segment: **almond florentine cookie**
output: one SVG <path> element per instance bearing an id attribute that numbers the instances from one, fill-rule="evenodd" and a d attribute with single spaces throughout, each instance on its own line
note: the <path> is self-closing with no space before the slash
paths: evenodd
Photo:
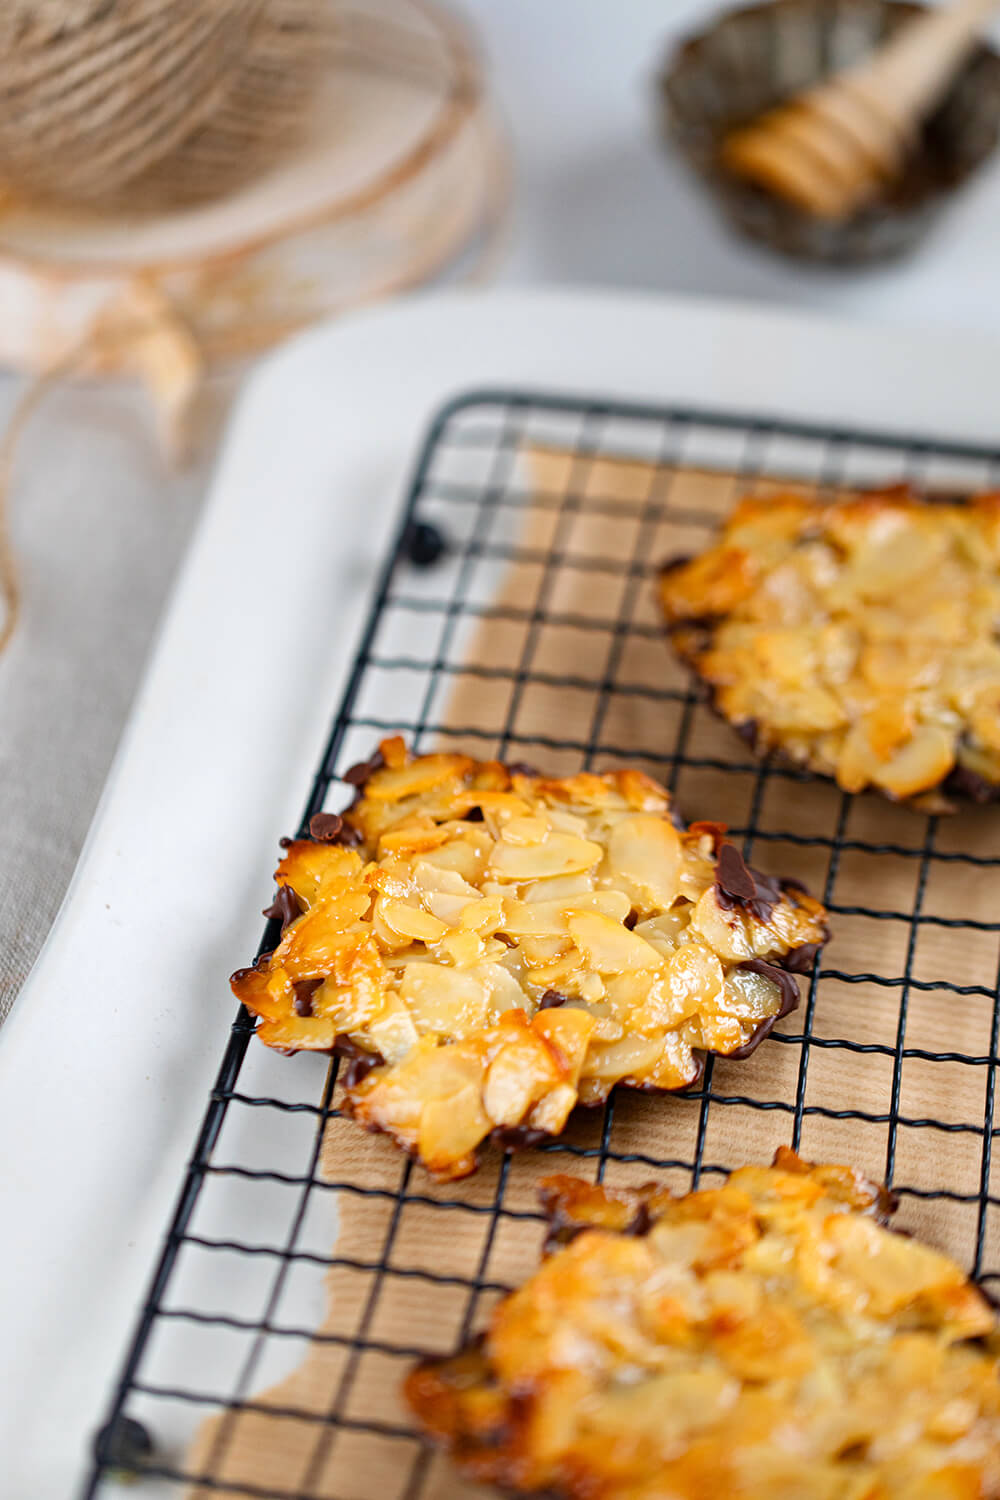
<path id="1" fill-rule="evenodd" d="M 1000 1337 L 993 1309 L 950 1258 L 882 1226 L 894 1205 L 888 1195 L 845 1166 L 810 1166 L 783 1148 L 771 1168 L 744 1167 L 719 1187 L 675 1198 L 666 1189 L 610 1190 L 558 1176 L 543 1186 L 543 1201 L 565 1246 L 494 1310 L 485 1337 L 457 1356 L 424 1362 L 407 1379 L 406 1396 L 426 1432 L 448 1447 L 467 1476 L 512 1490 L 583 1500 L 994 1500 L 1000 1495 Z"/>
<path id="2" fill-rule="evenodd" d="M 268 914 L 282 917 L 283 937 L 274 952 L 233 976 L 233 991 L 259 1019 L 258 1037 L 273 1048 L 336 1050 L 345 1056 L 348 1108 L 368 1128 L 386 1131 L 437 1175 L 456 1178 L 475 1169 L 477 1148 L 487 1136 L 522 1144 L 561 1131 L 574 1105 L 601 1103 L 616 1084 L 654 1090 L 679 1090 L 697 1080 L 705 1052 L 744 1057 L 798 1001 L 798 986 L 788 971 L 807 968 L 827 934 L 824 909 L 799 886 L 750 871 L 718 825 L 674 826 L 667 791 L 635 770 L 554 779 L 453 753 L 410 757 L 402 739 L 385 740 L 375 761 L 346 774 L 359 788 L 356 802 L 342 817 L 321 813 L 312 823 L 313 839 L 292 842 L 276 873 L 280 893 Z"/>
<path id="3" fill-rule="evenodd" d="M 925 500 L 903 488 L 826 503 L 794 496 L 743 499 L 727 520 L 718 543 L 698 557 L 666 566 L 659 585 L 671 640 L 680 655 L 708 686 L 715 706 L 760 753 L 778 752 L 856 793 L 870 786 L 893 798 L 944 811 L 949 791 L 984 802 L 1000 794 L 1000 494 L 985 494 L 965 502 Z"/>

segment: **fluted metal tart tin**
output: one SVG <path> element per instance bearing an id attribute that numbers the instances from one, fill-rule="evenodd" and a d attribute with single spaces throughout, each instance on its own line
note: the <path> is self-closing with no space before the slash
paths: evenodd
<path id="1" fill-rule="evenodd" d="M 659 123 L 663 137 L 675 147 L 704 184 L 724 220 L 734 229 L 788 256 L 840 265 L 898 257 L 916 245 L 956 189 L 963 185 L 993 152 L 1000 137 L 1000 56 L 984 42 L 977 45 L 937 110 L 927 121 L 897 183 L 845 222 L 822 221 L 725 171 L 719 163 L 719 143 L 726 132 L 830 74 L 859 60 L 926 7 L 897 0 L 771 0 L 723 13 L 703 31 L 686 39 L 667 59 L 658 78 Z"/>

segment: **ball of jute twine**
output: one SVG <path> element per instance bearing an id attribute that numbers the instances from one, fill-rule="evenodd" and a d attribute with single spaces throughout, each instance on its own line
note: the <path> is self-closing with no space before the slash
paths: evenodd
<path id="1" fill-rule="evenodd" d="M 283 134 L 280 150 L 294 136 L 311 94 L 310 84 L 338 55 L 352 66 L 372 68 L 440 88 L 443 79 L 468 111 L 480 96 L 471 79 L 476 69 L 465 46 L 440 55 L 434 37 L 388 20 L 383 5 L 347 4 L 345 0 L 0 0 L 0 106 L 6 104 L 12 56 L 34 56 L 37 77 L 50 77 L 41 55 L 72 37 L 85 21 L 159 16 L 243 17 L 243 35 L 256 45 L 244 52 L 244 72 L 216 96 L 225 101 L 218 114 L 198 123 L 165 156 L 152 149 L 142 161 L 136 144 L 129 153 L 116 152 L 110 123 L 100 172 L 75 148 L 70 115 L 66 115 L 70 155 L 79 162 L 79 177 L 65 189 L 66 159 L 36 183 L 55 198 L 103 207 L 166 207 L 216 195 L 259 173 L 280 151 L 271 134 L 276 114 Z M 46 395 L 61 382 L 93 366 L 95 354 L 111 368 L 130 368 L 147 382 L 167 427 L 160 429 L 170 448 L 176 435 L 169 430 L 175 406 L 183 417 L 203 368 L 203 352 L 183 313 L 155 278 L 134 276 L 120 299 L 100 315 L 87 334 L 24 389 L 0 439 L 0 656 L 14 635 L 20 615 L 21 581 L 7 521 L 12 468 L 23 431 Z M 499 149 L 487 161 L 487 202 L 482 243 L 457 279 L 472 285 L 489 278 L 502 244 L 509 193 L 506 154 Z M 13 175 L 3 157 L 10 122 L 0 112 L 0 204 Z M 380 288 L 383 295 L 413 282 L 408 271 Z M 121 98 L 115 95 L 114 118 L 121 121 Z"/>
<path id="2" fill-rule="evenodd" d="M 295 142 L 315 84 L 335 44 L 336 0 L 4 0 L 0 7 L 0 184 L 9 196 L 74 205 L 166 209 L 215 198 L 253 179 Z"/>

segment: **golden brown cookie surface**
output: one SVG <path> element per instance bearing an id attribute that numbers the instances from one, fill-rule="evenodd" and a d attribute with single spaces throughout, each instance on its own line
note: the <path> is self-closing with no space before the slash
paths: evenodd
<path id="1" fill-rule="evenodd" d="M 559 1133 L 574 1105 L 601 1103 L 616 1084 L 658 1090 L 682 1089 L 698 1078 L 704 1052 L 743 1056 L 796 1004 L 799 990 L 788 970 L 807 967 L 826 934 L 824 909 L 799 887 L 751 872 L 714 825 L 674 826 L 667 791 L 636 770 L 552 779 L 459 755 L 410 756 L 399 739 L 383 744 L 383 764 L 358 771 L 359 798 L 342 818 L 323 814 L 313 821 L 314 839 L 293 842 L 278 869 L 279 894 L 271 911 L 286 924 L 274 954 L 234 976 L 233 991 L 260 1019 L 258 1037 L 278 1049 L 340 1050 L 350 1059 L 345 1077 L 351 1113 L 367 1127 L 386 1131 L 442 1178 L 474 1170 L 476 1149 L 491 1133 L 516 1142 Z"/>
<path id="2" fill-rule="evenodd" d="M 483 1339 L 455 1357 L 426 1361 L 407 1378 L 406 1395 L 419 1421 L 470 1477 L 512 1490 L 585 1500 L 699 1500 L 736 1496 L 743 1500 L 987 1500 L 1000 1496 L 1000 1340 L 994 1311 L 952 1260 L 882 1226 L 892 1200 L 848 1167 L 808 1165 L 783 1148 L 771 1168 L 742 1167 L 718 1187 L 676 1198 L 655 1187 L 607 1192 L 565 1177 L 546 1183 L 542 1199 L 568 1243 L 549 1257 L 524 1285 L 497 1305 Z"/>
<path id="3" fill-rule="evenodd" d="M 671 638 L 679 654 L 708 686 L 716 709 L 763 753 L 778 752 L 856 793 L 870 786 L 893 798 L 944 807 L 946 791 L 987 801 L 1000 793 L 1000 494 L 983 494 L 963 503 L 926 500 L 899 488 L 825 504 L 793 495 L 744 499 L 728 518 L 718 542 L 698 557 L 664 568 L 659 586 Z"/>

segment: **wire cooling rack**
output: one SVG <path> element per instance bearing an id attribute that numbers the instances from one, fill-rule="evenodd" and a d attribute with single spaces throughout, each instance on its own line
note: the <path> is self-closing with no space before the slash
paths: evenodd
<path id="1" fill-rule="evenodd" d="M 450 404 L 431 425 L 302 818 L 339 803 L 335 771 L 368 755 L 382 734 L 402 732 L 418 750 L 446 742 L 480 755 L 539 762 L 554 773 L 633 762 L 667 782 L 687 817 L 724 818 L 761 865 L 806 878 L 832 911 L 835 933 L 795 1012 L 749 1062 L 710 1061 L 698 1089 L 668 1101 L 620 1095 L 538 1152 L 490 1156 L 474 1179 L 444 1186 L 340 1117 L 335 1063 L 306 1055 L 286 1060 L 249 1045 L 254 1023 L 238 1014 L 84 1490 L 91 1497 L 121 1463 L 142 1470 L 142 1493 L 269 1496 L 289 1500 L 414 1500 L 454 1494 L 445 1464 L 422 1445 L 393 1394 L 411 1359 L 427 1348 L 450 1348 L 483 1318 L 492 1300 L 534 1262 L 541 1230 L 533 1196 L 538 1176 L 555 1169 L 633 1182 L 657 1173 L 681 1191 L 786 1142 L 814 1157 L 854 1161 L 890 1181 L 902 1198 L 900 1221 L 948 1247 L 994 1295 L 1000 1291 L 1000 1197 L 991 1175 L 1000 1010 L 997 813 L 927 818 L 869 797 L 855 799 L 801 772 L 755 763 L 731 731 L 716 722 L 665 646 L 649 581 L 660 558 L 702 545 L 739 491 L 790 480 L 818 491 L 905 480 L 954 492 L 996 483 L 1000 450 L 699 411 L 510 392 L 471 394 Z M 259 1423 L 250 1456 L 238 1452 L 254 1415 L 297 1434 L 293 1456 L 270 1462 Z M 307 1401 L 288 1378 L 307 1356 L 314 1363 Z M 332 1276 L 340 1312 L 317 1331 Z M 153 1436 L 146 1452 L 136 1420 Z"/>

